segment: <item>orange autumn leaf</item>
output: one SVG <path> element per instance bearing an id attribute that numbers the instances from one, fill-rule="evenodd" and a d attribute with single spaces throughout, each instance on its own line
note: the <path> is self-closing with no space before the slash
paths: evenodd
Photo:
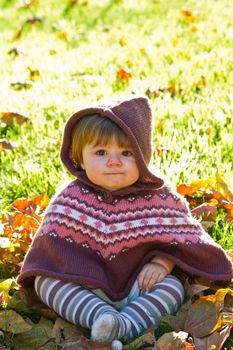
<path id="1" fill-rule="evenodd" d="M 191 195 L 197 192 L 198 188 L 198 187 L 190 185 L 182 184 L 177 187 L 177 192 L 181 194 L 182 195 Z"/>
<path id="2" fill-rule="evenodd" d="M 15 227 L 19 227 L 23 225 L 24 219 L 24 214 L 20 212 L 21 213 L 16 213 L 14 216 L 14 220 L 12 226 Z"/>
<path id="3" fill-rule="evenodd" d="M 116 76 L 118 80 L 125 82 L 128 82 L 132 77 L 132 73 L 122 68 L 116 72 Z"/>
<path id="4" fill-rule="evenodd" d="M 165 126 L 164 122 L 162 121 L 158 122 L 155 126 L 155 128 L 161 130 L 161 131 L 164 130 Z"/>
<path id="5" fill-rule="evenodd" d="M 41 209 L 45 209 L 49 203 L 50 199 L 46 193 L 40 195 L 36 197 L 35 197 L 30 201 L 37 206 L 40 206 Z"/>
<path id="6" fill-rule="evenodd" d="M 26 215 L 25 215 L 22 213 L 16 213 L 14 217 L 13 226 L 13 227 L 18 228 L 20 227 L 28 233 L 33 233 L 31 232 L 36 230 L 34 229 L 37 229 L 39 225 L 38 221 L 33 218 L 33 217 Z"/>
<path id="7" fill-rule="evenodd" d="M 28 120 L 29 118 L 14 112 L 3 112 L 1 113 L 0 114 L 0 118 L 2 122 L 8 125 L 13 125 L 14 121 L 15 122 L 18 124 L 22 124 Z"/>
<path id="8" fill-rule="evenodd" d="M 30 210 L 32 217 L 36 219 L 39 223 L 42 221 L 42 216 L 37 214 L 36 213 L 32 208 Z"/>
<path id="9" fill-rule="evenodd" d="M 233 264 L 233 251 L 228 251 L 226 252 L 227 254 L 230 258 Z"/>
<path id="10" fill-rule="evenodd" d="M 18 40 L 21 36 L 24 28 L 23 27 L 23 26 L 15 32 L 12 38 L 12 41 L 14 41 Z"/>
<path id="11" fill-rule="evenodd" d="M 182 345 L 183 349 L 182 347 L 182 350 L 195 350 L 194 346 L 186 341 L 184 341 L 184 343 Z"/>
<path id="12" fill-rule="evenodd" d="M 182 14 L 183 19 L 187 21 L 188 22 L 193 22 L 197 20 L 198 18 L 198 14 L 192 10 L 187 8 L 182 8 L 180 11 L 181 16 Z"/>
<path id="13" fill-rule="evenodd" d="M 17 209 L 18 211 L 22 212 L 28 207 L 29 203 L 29 201 L 27 199 L 23 198 L 21 199 L 17 199 L 12 203 L 13 207 Z"/>

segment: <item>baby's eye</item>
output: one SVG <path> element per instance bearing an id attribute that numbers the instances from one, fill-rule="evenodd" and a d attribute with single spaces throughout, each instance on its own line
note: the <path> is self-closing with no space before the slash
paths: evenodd
<path id="1" fill-rule="evenodd" d="M 99 149 L 101 150 L 97 150 L 95 153 L 98 155 L 102 156 L 106 155 L 106 151 L 103 149 Z"/>
<path id="2" fill-rule="evenodd" d="M 123 152 L 122 150 L 122 155 L 126 157 L 130 157 L 133 156 L 133 152 L 129 150 L 124 150 Z"/>

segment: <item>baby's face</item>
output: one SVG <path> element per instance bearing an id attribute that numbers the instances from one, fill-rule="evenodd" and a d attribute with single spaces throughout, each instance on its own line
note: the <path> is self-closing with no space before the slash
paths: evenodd
<path id="1" fill-rule="evenodd" d="M 117 142 L 114 139 L 106 145 L 96 145 L 94 142 L 85 146 L 83 150 L 83 163 L 81 164 L 82 168 L 86 171 L 87 177 L 95 184 L 107 190 L 112 191 L 118 190 L 126 187 L 131 185 L 137 181 L 139 177 L 139 172 L 132 149 L 130 148 L 123 148 L 119 146 Z"/>

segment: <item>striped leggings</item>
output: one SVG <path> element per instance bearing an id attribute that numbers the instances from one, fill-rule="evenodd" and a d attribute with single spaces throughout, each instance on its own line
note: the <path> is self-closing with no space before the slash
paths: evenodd
<path id="1" fill-rule="evenodd" d="M 70 322 L 91 330 L 91 338 L 95 340 L 131 339 L 139 335 L 142 331 L 159 322 L 160 315 L 175 313 L 184 301 L 184 289 L 180 281 L 172 275 L 168 275 L 162 282 L 156 284 L 147 292 L 141 291 L 136 280 L 127 298 L 124 299 L 113 306 L 96 295 L 94 291 L 86 289 L 80 285 L 72 283 L 67 283 L 47 277 L 37 276 L 35 280 L 35 289 L 37 294 L 42 301 L 56 312 L 63 318 Z"/>

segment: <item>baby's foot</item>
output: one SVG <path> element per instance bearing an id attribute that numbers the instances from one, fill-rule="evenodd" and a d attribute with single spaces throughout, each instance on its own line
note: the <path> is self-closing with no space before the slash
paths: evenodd
<path id="1" fill-rule="evenodd" d="M 97 319 L 93 324 L 91 330 L 91 340 L 104 341 L 116 339 L 120 339 L 128 333 L 131 327 L 130 323 L 131 322 L 126 319 L 116 313 L 116 314 L 105 313 L 105 314 L 100 315 Z"/>
<path id="2" fill-rule="evenodd" d="M 118 340 L 114 340 L 112 343 L 112 350 L 122 350 L 123 348 L 123 347 L 122 343 Z"/>

